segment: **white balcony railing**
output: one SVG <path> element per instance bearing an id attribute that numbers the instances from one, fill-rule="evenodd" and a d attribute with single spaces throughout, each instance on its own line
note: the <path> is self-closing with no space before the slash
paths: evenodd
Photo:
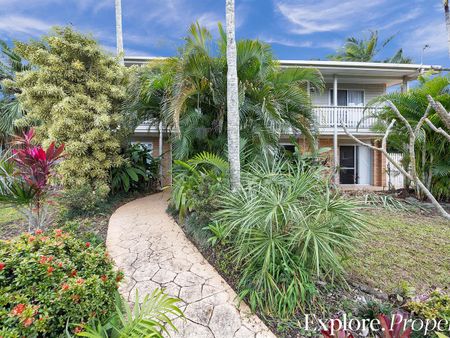
<path id="1" fill-rule="evenodd" d="M 334 128 L 334 111 L 337 110 L 337 123 L 339 127 L 343 122 L 348 128 L 355 129 L 370 129 L 374 124 L 377 119 L 369 116 L 374 116 L 375 114 L 380 108 L 374 107 L 343 106 L 315 106 L 313 109 L 319 128 Z"/>

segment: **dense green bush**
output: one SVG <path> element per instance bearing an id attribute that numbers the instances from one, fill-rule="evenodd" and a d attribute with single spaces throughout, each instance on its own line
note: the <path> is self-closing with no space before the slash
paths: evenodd
<path id="1" fill-rule="evenodd" d="M 10 241 L 0 243 L 0 336 L 7 337 L 59 336 L 63 334 L 67 325 L 74 323 L 85 323 L 94 318 L 101 320 L 106 320 L 114 308 L 114 293 L 123 274 L 114 271 L 110 259 L 101 245 L 95 247 L 88 242 L 83 242 L 58 229 L 51 233 L 43 233 L 38 230 L 34 235 L 25 234 Z"/>
<path id="2" fill-rule="evenodd" d="M 406 308 L 418 316 L 427 319 L 445 320 L 450 321 L 450 295 L 444 293 L 437 290 L 434 290 L 429 296 L 424 299 L 420 300 L 415 300 L 407 303 Z"/>
<path id="3" fill-rule="evenodd" d="M 322 170 L 313 168 L 301 168 L 286 160 L 275 160 L 268 160 L 254 164 L 242 173 L 242 188 L 235 193 L 229 192 L 221 195 L 221 208 L 216 215 L 216 219 L 227 227 L 236 259 L 235 264 L 242 267 L 242 275 L 239 283 L 240 297 L 248 297 L 252 309 L 259 308 L 268 313 L 284 317 L 292 314 L 314 293 L 313 278 L 325 278 L 343 272 L 341 261 L 354 246 L 354 242 L 364 228 L 364 222 L 355 203 L 332 192 Z"/>
<path id="4" fill-rule="evenodd" d="M 105 195 L 107 192 L 103 191 L 93 190 L 91 186 L 87 185 L 84 186 L 70 189 L 62 192 L 59 199 L 62 204 L 69 212 L 74 213 L 80 213 L 89 212 L 95 210 L 105 199 Z"/>
<path id="5" fill-rule="evenodd" d="M 159 170 L 160 158 L 153 158 L 148 149 L 142 144 L 132 144 L 124 151 L 123 156 L 125 160 L 123 164 L 119 167 L 112 169 L 112 176 L 111 187 L 114 192 L 122 191 L 127 192 L 131 190 L 133 191 L 156 190 L 159 176 Z"/>
<path id="6" fill-rule="evenodd" d="M 39 40 L 26 43 L 15 42 L 15 51 L 29 61 L 32 69 L 17 74 L 16 82 L 4 81 L 6 87 L 13 85 L 21 90 L 18 99 L 27 113 L 17 124 L 21 126 L 35 126 L 38 139 L 45 145 L 54 140 L 58 144 L 65 143 L 67 156 L 65 161 L 58 168 L 63 185 L 66 189 L 79 188 L 87 185 L 99 193 L 109 192 L 109 175 L 111 168 L 121 165 L 123 160 L 120 154 L 121 145 L 130 131 L 126 126 L 127 121 L 122 111 L 122 104 L 125 98 L 126 87 L 128 80 L 129 69 L 120 64 L 119 60 L 107 54 L 91 36 L 79 33 L 68 27 L 57 27 Z"/>
<path id="7" fill-rule="evenodd" d="M 173 182 L 171 200 L 171 205 L 177 210 L 180 222 L 184 220 L 188 213 L 197 213 L 200 222 L 199 227 L 207 225 L 211 219 L 213 211 L 216 211 L 219 205 L 218 200 L 218 192 L 228 184 L 228 163 L 218 155 L 204 152 L 197 155 L 193 158 L 187 161 L 176 160 L 173 172 Z"/>

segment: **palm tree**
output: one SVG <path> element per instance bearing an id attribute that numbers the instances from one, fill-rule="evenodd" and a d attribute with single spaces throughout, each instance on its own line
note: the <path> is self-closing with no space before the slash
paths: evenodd
<path id="1" fill-rule="evenodd" d="M 15 121 L 21 118 L 25 113 L 20 103 L 17 99 L 16 95 L 20 93 L 20 89 L 16 87 L 14 83 L 17 73 L 28 70 L 31 68 L 30 64 L 25 63 L 21 57 L 9 47 L 5 41 L 0 40 L 1 53 L 0 58 L 0 144 L 6 142 L 9 138 L 16 131 Z"/>
<path id="2" fill-rule="evenodd" d="M 448 42 L 449 54 L 450 56 L 450 15 L 449 4 L 448 0 L 444 0 L 444 8 L 446 24 L 448 38 Z"/>
<path id="3" fill-rule="evenodd" d="M 124 54 L 123 56 L 124 51 L 123 44 L 122 21 L 122 13 L 121 0 L 115 0 L 115 5 L 116 25 L 116 37 L 117 51 L 117 55 L 120 56 L 121 62 L 123 65 L 123 60 Z"/>
<path id="4" fill-rule="evenodd" d="M 376 62 L 375 58 L 383 48 L 391 42 L 394 37 L 393 35 L 380 43 L 379 40 L 378 31 L 371 31 L 369 38 L 361 38 L 351 37 L 347 38 L 343 47 L 334 55 L 328 57 L 333 60 L 345 61 Z M 382 62 L 401 63 L 411 63 L 412 60 L 408 57 L 404 56 L 402 49 L 399 49 L 391 58 L 387 58 Z"/>
<path id="5" fill-rule="evenodd" d="M 160 120 L 172 130 L 173 154 L 174 158 L 184 160 L 205 150 L 221 155 L 226 155 L 227 133 L 227 68 L 227 38 L 225 32 L 219 24 L 220 39 L 214 44 L 208 30 L 193 23 L 178 57 L 160 61 L 153 61 L 143 68 L 134 90 L 130 95 L 135 95 L 127 110 L 138 112 L 138 120 Z M 282 69 L 274 57 L 270 46 L 257 40 L 241 40 L 236 42 L 240 127 L 240 138 L 241 152 L 248 154 L 248 160 L 262 153 L 272 154 L 278 150 L 280 136 L 291 128 L 300 132 L 312 141 L 313 137 L 312 127 L 314 123 L 310 98 L 306 91 L 308 81 L 313 89 L 323 89 L 323 78 L 317 70 L 296 68 Z"/>
<path id="6" fill-rule="evenodd" d="M 240 158 L 239 115 L 238 79 L 237 74 L 237 61 L 235 35 L 235 9 L 234 0 L 226 0 L 226 22 L 227 44 L 227 113 L 228 145 L 228 156 L 230 167 L 230 183 L 232 191 L 236 191 L 240 185 Z"/>
<path id="7" fill-rule="evenodd" d="M 416 142 L 416 160 L 415 167 L 420 179 L 431 193 L 439 199 L 450 199 L 450 154 L 445 137 L 431 129 L 426 123 L 421 129 L 421 133 Z M 429 104 L 427 97 L 429 95 L 438 102 L 439 102 L 448 110 L 450 107 L 450 77 L 444 76 L 431 78 L 425 77 L 419 77 L 419 86 L 405 93 L 394 92 L 382 96 L 378 98 L 372 103 L 376 105 L 390 100 L 413 127 L 420 121 Z M 395 125 L 388 142 L 392 151 L 403 153 L 403 159 L 402 164 L 404 168 L 408 168 L 410 164 L 409 152 L 407 147 L 409 140 L 406 128 L 401 122 Z M 394 112 L 389 107 L 385 107 L 377 117 L 385 122 L 377 128 L 381 131 L 384 129 L 383 125 L 389 124 L 392 119 L 397 118 Z M 437 128 L 447 129 L 445 123 L 436 111 L 432 110 L 431 114 L 427 117 Z"/>

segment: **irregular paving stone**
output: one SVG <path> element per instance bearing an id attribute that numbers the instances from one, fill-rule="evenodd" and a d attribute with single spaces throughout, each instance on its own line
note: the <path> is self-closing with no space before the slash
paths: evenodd
<path id="1" fill-rule="evenodd" d="M 202 325 L 207 326 L 210 320 L 211 316 L 213 312 L 214 306 L 208 303 L 203 301 L 200 301 L 187 305 L 185 312 L 184 311 L 185 316 L 193 321 Z"/>
<path id="2" fill-rule="evenodd" d="M 156 273 L 152 278 L 153 281 L 158 283 L 161 284 L 167 283 L 173 281 L 175 277 L 177 274 L 174 272 L 169 270 L 163 269 L 159 269 Z"/>
<path id="3" fill-rule="evenodd" d="M 184 271 L 184 272 L 179 273 L 174 280 L 177 285 L 184 286 L 192 286 L 202 284 L 206 281 L 205 280 L 193 273 L 188 271 Z"/>
<path id="4" fill-rule="evenodd" d="M 170 316 L 179 332 L 168 329 L 172 337 L 185 338 L 271 338 L 275 337 L 260 320 L 257 316 L 253 315 L 245 304 L 237 305 L 236 294 L 186 237 L 181 229 L 165 211 L 167 207 L 167 195 L 160 193 L 136 200 L 119 208 L 110 219 L 107 238 L 107 248 L 117 267 L 124 271 L 125 277 L 119 289 L 120 293 L 126 297 L 130 303 L 134 302 L 136 289 L 139 294 L 139 301 L 158 288 L 164 288 L 167 294 L 183 299 L 177 304 L 185 314 L 186 319 Z"/>
<path id="5" fill-rule="evenodd" d="M 181 286 L 180 294 L 180 298 L 187 303 L 192 303 L 202 299 L 202 285 L 192 285 L 194 286 L 182 287 Z"/>
<path id="6" fill-rule="evenodd" d="M 256 335 L 255 334 L 244 326 L 240 326 L 242 327 L 235 333 L 234 338 L 252 338 Z"/>
<path id="7" fill-rule="evenodd" d="M 149 280 L 151 280 L 154 275 L 158 272 L 159 268 L 157 265 L 147 263 L 147 264 L 142 265 L 133 272 L 132 278 L 138 282 Z"/>
<path id="8" fill-rule="evenodd" d="M 229 338 L 234 336 L 234 335 L 241 326 L 241 321 L 239 313 L 233 305 L 229 304 L 222 304 L 215 307 L 210 321 L 209 326 L 213 333 L 216 338 Z"/>

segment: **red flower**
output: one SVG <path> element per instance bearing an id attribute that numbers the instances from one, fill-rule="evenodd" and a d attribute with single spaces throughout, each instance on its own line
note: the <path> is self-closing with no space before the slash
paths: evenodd
<path id="1" fill-rule="evenodd" d="M 51 257 L 48 257 L 48 262 L 49 262 L 53 261 L 54 257 L 53 256 L 49 256 Z"/>
<path id="2" fill-rule="evenodd" d="M 58 267 L 62 268 L 63 264 L 64 263 L 60 262 L 58 263 Z"/>
<path id="3" fill-rule="evenodd" d="M 50 238 L 47 236 L 43 236 L 42 238 L 41 236 L 41 241 L 44 242 L 48 240 Z"/>
<path id="4" fill-rule="evenodd" d="M 68 290 L 70 287 L 67 283 L 63 283 L 65 284 L 62 284 L 61 289 L 64 291 Z"/>
<path id="5" fill-rule="evenodd" d="M 80 279 L 77 279 L 76 283 L 80 285 L 84 283 L 84 279 L 82 278 L 78 278 Z"/>
<path id="6" fill-rule="evenodd" d="M 56 229 L 55 231 L 56 237 L 58 237 L 62 236 L 62 230 L 60 229 Z"/>
<path id="7" fill-rule="evenodd" d="M 105 282 L 106 282 L 108 278 L 107 277 L 106 275 L 102 275 L 101 278 L 102 281 Z"/>
<path id="8" fill-rule="evenodd" d="M 73 277 L 77 275 L 77 271 L 76 270 L 72 270 L 70 274 L 70 277 Z"/>
<path id="9" fill-rule="evenodd" d="M 24 327 L 28 327 L 29 326 L 33 323 L 34 319 L 30 317 L 31 318 L 26 318 L 23 322 Z"/>
<path id="10" fill-rule="evenodd" d="M 35 232 L 36 235 L 39 235 L 43 233 L 43 230 L 41 229 L 37 229 Z"/>
<path id="11" fill-rule="evenodd" d="M 85 244 L 88 249 L 91 245 L 91 243 L 90 242 L 86 242 Z"/>
<path id="12" fill-rule="evenodd" d="M 5 267 L 5 263 L 4 262 L 0 262 L 0 271 L 2 271 Z"/>
<path id="13" fill-rule="evenodd" d="M 17 305 L 12 309 L 11 314 L 15 316 L 20 316 L 18 315 L 22 314 L 26 307 L 26 305 L 22 303 L 21 303 Z"/>
<path id="14" fill-rule="evenodd" d="M 49 266 L 47 270 L 47 274 L 50 275 L 52 275 L 52 273 L 54 270 L 54 268 L 50 266 Z"/>
<path id="15" fill-rule="evenodd" d="M 45 256 L 41 256 L 39 263 L 41 264 L 45 264 L 47 261 L 47 257 Z"/>
<path id="16" fill-rule="evenodd" d="M 28 241 L 31 242 L 35 240 L 35 236 L 31 235 L 28 237 Z"/>
<path id="17" fill-rule="evenodd" d="M 75 334 L 82 332 L 83 329 L 81 329 L 83 328 L 79 326 L 75 328 L 74 331 Z"/>
<path id="18" fill-rule="evenodd" d="M 123 278 L 123 274 L 121 273 L 119 273 L 116 277 L 116 282 L 120 282 Z"/>

